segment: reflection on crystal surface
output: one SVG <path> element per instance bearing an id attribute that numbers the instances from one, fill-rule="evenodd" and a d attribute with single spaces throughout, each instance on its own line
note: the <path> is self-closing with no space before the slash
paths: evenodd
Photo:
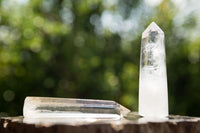
<path id="1" fill-rule="evenodd" d="M 144 32 L 143 31 L 142 38 L 141 48 L 140 63 L 140 71 L 139 92 L 139 114 L 143 116 L 154 116 L 159 117 L 168 116 L 168 102 L 167 81 L 166 68 L 165 53 L 164 36 L 164 32 L 158 27 L 156 23 L 152 22 Z"/>
<path id="2" fill-rule="evenodd" d="M 71 118 L 73 119 L 67 118 L 61 118 L 63 119 L 57 118 L 24 118 L 23 121 L 23 123 L 32 124 L 39 124 L 37 125 L 42 124 L 48 125 L 61 124 L 76 125 L 87 124 L 97 122 L 100 120 L 96 119 L 77 119 Z"/>
<path id="3" fill-rule="evenodd" d="M 25 99 L 23 113 L 25 118 L 75 118 L 79 119 L 81 118 L 85 118 L 90 119 L 88 118 L 101 119 L 119 119 L 125 114 L 129 112 L 129 110 L 117 103 L 113 101 L 101 100 L 78 99 L 60 98 L 37 97 L 36 97 L 28 97 Z"/>

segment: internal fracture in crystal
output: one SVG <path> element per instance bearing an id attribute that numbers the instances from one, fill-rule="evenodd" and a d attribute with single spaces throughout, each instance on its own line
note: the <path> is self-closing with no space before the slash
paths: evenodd
<path id="1" fill-rule="evenodd" d="M 153 117 L 161 117 L 168 116 L 168 91 L 167 82 L 166 65 L 166 61 L 164 37 L 164 33 L 158 26 L 155 22 L 152 22 L 143 33 L 142 36 L 141 48 L 140 61 L 140 67 L 139 88 L 139 113 L 140 115 L 148 117 L 148 116 Z"/>

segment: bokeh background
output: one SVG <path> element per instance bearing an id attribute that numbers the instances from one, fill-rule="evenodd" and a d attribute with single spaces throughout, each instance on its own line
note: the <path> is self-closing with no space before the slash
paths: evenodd
<path id="1" fill-rule="evenodd" d="M 47 96 L 73 98 L 83 98 L 104 99 L 113 100 L 118 102 L 134 111 L 138 111 L 138 92 L 139 64 L 141 35 L 145 28 L 154 20 L 162 29 L 165 33 L 169 99 L 170 114 L 174 114 L 196 116 L 200 116 L 200 0 L 0 0 L 0 116 L 9 116 L 22 115 L 23 102 L 26 96 Z"/>

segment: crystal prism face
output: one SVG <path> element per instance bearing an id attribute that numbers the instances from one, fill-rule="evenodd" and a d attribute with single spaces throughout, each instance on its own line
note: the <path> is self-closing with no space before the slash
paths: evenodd
<path id="1" fill-rule="evenodd" d="M 168 116 L 168 99 L 167 84 L 167 80 L 165 54 L 164 33 L 157 25 L 156 23 L 152 22 L 143 33 L 142 36 L 141 48 L 140 61 L 140 69 L 139 90 L 139 114 L 143 116 L 152 116 L 157 117 Z"/>
<path id="2" fill-rule="evenodd" d="M 129 110 L 117 103 L 113 101 L 101 100 L 78 99 L 60 98 L 39 97 L 38 97 L 26 97 L 24 104 L 23 113 L 24 117 L 27 118 L 78 118 L 76 119 L 83 118 L 106 119 L 119 119 L 125 114 L 129 112 Z"/>

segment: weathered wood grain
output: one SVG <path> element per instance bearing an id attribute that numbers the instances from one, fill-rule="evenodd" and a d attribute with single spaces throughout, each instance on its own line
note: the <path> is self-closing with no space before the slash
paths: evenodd
<path id="1" fill-rule="evenodd" d="M 51 122 L 44 124 L 46 123 L 27 123 L 23 122 L 23 117 L 15 117 L 1 118 L 0 125 L 0 133 L 200 133 L 200 119 L 198 118 L 183 117 L 177 116 L 173 116 L 172 119 L 162 122 L 143 122 L 141 123 L 137 120 L 129 120 L 107 121 L 101 121 L 81 123 L 76 124 L 76 122 L 68 123 L 64 123 L 55 124 L 57 123 L 50 124 Z"/>

